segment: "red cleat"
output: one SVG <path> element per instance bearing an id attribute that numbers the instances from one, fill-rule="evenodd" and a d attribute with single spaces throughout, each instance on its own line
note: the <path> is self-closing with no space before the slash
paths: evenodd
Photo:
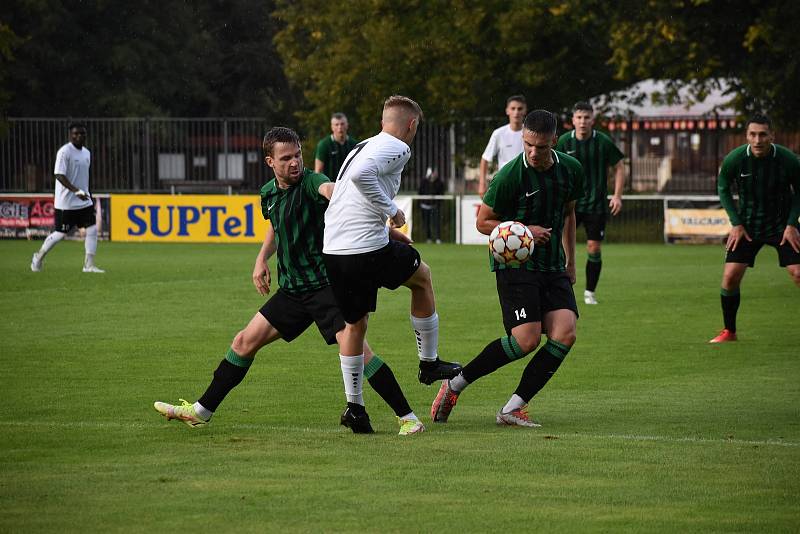
<path id="1" fill-rule="evenodd" d="M 722 343 L 726 342 L 737 341 L 736 333 L 731 331 L 727 329 L 723 329 L 718 335 L 709 341 L 709 343 Z"/>

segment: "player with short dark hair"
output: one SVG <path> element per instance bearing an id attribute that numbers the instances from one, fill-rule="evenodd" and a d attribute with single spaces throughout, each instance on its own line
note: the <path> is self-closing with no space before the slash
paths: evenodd
<path id="1" fill-rule="evenodd" d="M 345 324 L 330 287 L 321 253 L 324 215 L 334 186 L 325 176 L 304 168 L 299 137 L 292 129 L 276 126 L 266 134 L 262 144 L 266 164 L 274 170 L 275 178 L 261 188 L 262 215 L 271 222 L 255 264 L 252 280 L 261 295 L 269 294 L 271 277 L 267 261 L 277 251 L 279 289 L 254 316 L 246 327 L 236 335 L 224 358 L 214 373 L 212 382 L 197 402 L 178 405 L 156 402 L 154 408 L 167 418 L 180 420 L 192 427 L 203 425 L 209 420 L 227 394 L 243 380 L 257 353 L 261 348 L 281 338 L 290 343 L 312 324 L 316 324 L 326 343 L 334 345 L 340 337 Z M 411 409 L 390 368 L 375 354 L 365 340 L 363 346 L 367 359 L 365 373 L 371 385 L 395 412 L 400 424 L 400 435 L 409 435 L 423 431 L 424 427 Z M 352 430 L 372 432 L 371 426 Z"/>
<path id="2" fill-rule="evenodd" d="M 574 130 L 564 133 L 559 139 L 555 149 L 575 157 L 583 165 L 585 177 L 585 195 L 576 202 L 576 224 L 585 226 L 587 237 L 586 287 L 584 293 L 584 303 L 591 305 L 597 304 L 595 293 L 602 267 L 601 244 L 604 239 L 608 209 L 614 217 L 621 211 L 622 203 L 621 196 L 624 188 L 625 172 L 623 161 L 624 156 L 609 136 L 594 129 L 594 109 L 589 102 L 582 101 L 574 104 L 572 119 Z M 610 201 L 606 203 L 608 176 L 613 173 L 614 177 L 614 193 Z"/>
<path id="3" fill-rule="evenodd" d="M 346 115 L 340 112 L 332 113 L 330 124 L 332 133 L 318 142 L 315 152 L 315 172 L 324 174 L 329 177 L 331 181 L 335 181 L 346 157 L 357 143 L 357 140 L 348 135 L 349 124 Z"/>
<path id="4" fill-rule="evenodd" d="M 721 203 L 728 215 L 732 226 L 726 242 L 726 255 L 721 287 L 721 302 L 724 324 L 724 329 L 710 343 L 737 341 L 736 319 L 740 301 L 740 285 L 748 266 L 753 268 L 758 251 L 766 244 L 777 249 L 780 266 L 785 267 L 796 285 L 800 287 L 800 177 L 800 164 L 796 155 L 784 146 L 773 143 L 774 135 L 769 118 L 758 113 L 750 118 L 746 126 L 747 143 L 731 151 L 723 161 L 718 180 L 718 191 Z M 735 185 L 738 192 L 738 203 L 734 202 L 730 188 Z"/>
<path id="5" fill-rule="evenodd" d="M 522 140 L 522 124 L 527 112 L 527 103 L 524 95 L 513 95 L 507 98 L 505 112 L 508 117 L 509 123 L 494 130 L 481 158 L 479 172 L 478 194 L 482 197 L 485 193 L 487 188 L 487 178 L 489 166 L 496 157 L 498 164 L 498 170 L 521 153 L 523 149 Z"/>
<path id="6" fill-rule="evenodd" d="M 85 257 L 82 272 L 87 273 L 105 273 L 93 263 L 97 248 L 98 236 L 95 207 L 89 191 L 89 174 L 91 163 L 91 152 L 84 146 L 88 130 L 83 123 L 73 122 L 68 127 L 70 141 L 61 147 L 57 152 L 54 172 L 56 180 L 54 205 L 55 209 L 55 230 L 47 236 L 39 250 L 33 254 L 30 267 L 34 273 L 42 270 L 45 257 L 51 249 L 61 241 L 74 226 L 85 230 Z"/>
<path id="7" fill-rule="evenodd" d="M 572 287 L 575 281 L 575 201 L 583 196 L 583 169 L 576 159 L 555 150 L 556 117 L 547 110 L 535 110 L 526 117 L 523 128 L 524 151 L 496 175 L 483 199 L 477 218 L 477 229 L 488 236 L 501 222 L 513 220 L 526 224 L 534 236 L 535 246 L 530 260 L 517 267 L 496 263 L 490 253 L 490 270 L 494 271 L 506 335 L 489 343 L 454 379 L 444 380 L 430 410 L 434 422 L 446 422 L 460 395 L 468 385 L 511 362 L 522 358 L 537 348 L 543 332 L 547 334 L 547 343 L 538 350 L 524 370 L 516 391 L 495 416 L 497 424 L 527 427 L 541 426 L 528 417 L 527 405 L 557 370 L 575 342 L 578 312 Z"/>
<path id="8" fill-rule="evenodd" d="M 357 145 L 347 158 L 339 174 L 330 204 L 325 214 L 324 258 L 335 297 L 346 322 L 340 349 L 340 359 L 348 407 L 343 420 L 350 421 L 354 429 L 370 423 L 362 396 L 362 378 L 364 366 L 363 342 L 367 329 L 368 314 L 376 309 L 378 289 L 383 286 L 393 291 L 403 284 L 411 290 L 411 322 L 417 340 L 420 382 L 427 383 L 454 376 L 460 369 L 460 365 L 438 360 L 438 317 L 429 267 L 422 261 L 418 252 L 406 242 L 393 239 L 387 226 L 387 218 L 396 227 L 402 227 L 406 222 L 405 215 L 393 200 L 400 187 L 401 173 L 411 154 L 410 146 L 423 115 L 419 105 L 407 96 L 394 95 L 386 100 L 383 107 L 381 132 Z"/>

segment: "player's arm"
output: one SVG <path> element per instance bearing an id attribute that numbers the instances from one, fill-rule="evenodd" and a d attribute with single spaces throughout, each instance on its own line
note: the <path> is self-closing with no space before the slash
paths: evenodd
<path id="1" fill-rule="evenodd" d="M 735 165 L 726 158 L 723 162 L 718 179 L 718 183 L 717 187 L 721 205 L 722 205 L 729 217 L 732 227 L 729 233 L 726 244 L 726 249 L 731 251 L 735 250 L 742 238 L 752 241 L 750 237 L 747 233 L 736 209 L 730 187 L 732 178 L 738 170 L 734 169 Z"/>
<path id="2" fill-rule="evenodd" d="M 324 162 L 320 160 L 315 158 L 314 171 L 318 173 L 323 173 L 324 167 Z"/>
<path id="3" fill-rule="evenodd" d="M 331 199 L 335 185 L 333 182 L 325 182 L 320 185 L 318 189 L 319 194 L 329 200 Z"/>
<path id="4" fill-rule="evenodd" d="M 480 161 L 479 172 L 478 193 L 482 198 L 485 193 L 487 188 L 486 179 L 487 178 L 489 163 L 491 163 L 482 157 Z"/>
<path id="5" fill-rule="evenodd" d="M 378 180 L 379 167 L 378 162 L 371 158 L 367 158 L 361 161 L 352 163 L 353 167 L 348 173 L 354 185 L 364 197 L 378 208 L 383 214 L 392 219 L 395 225 L 399 227 L 405 225 L 405 216 L 391 198 L 386 195 L 380 186 Z"/>
<path id="6" fill-rule="evenodd" d="M 571 284 L 575 285 L 576 279 L 575 257 L 576 239 L 576 230 L 575 201 L 572 201 L 565 205 L 564 212 L 564 229 L 562 237 L 562 243 L 564 247 L 566 258 L 566 266 L 567 272 L 570 278 Z"/>
<path id="7" fill-rule="evenodd" d="M 621 197 L 624 189 L 625 177 L 625 171 L 624 160 L 619 160 L 615 165 L 611 167 L 614 177 L 614 192 L 609 203 L 609 207 L 613 216 L 619 214 L 622 208 L 622 202 Z"/>
<path id="8" fill-rule="evenodd" d="M 486 147 L 481 157 L 479 169 L 479 173 L 478 194 L 482 197 L 484 196 L 487 190 L 487 178 L 489 166 L 494 159 L 498 152 L 497 139 L 499 135 L 496 129 L 491 135 Z"/>
<path id="9" fill-rule="evenodd" d="M 798 231 L 798 224 L 800 224 L 800 162 L 790 170 L 789 184 L 792 192 L 792 201 L 786 227 L 782 237 L 781 246 L 787 241 L 796 252 L 800 252 L 800 231 Z"/>
<path id="10" fill-rule="evenodd" d="M 256 259 L 252 278 L 256 288 L 261 295 L 267 295 L 270 290 L 271 277 L 268 265 L 268 260 L 276 252 L 275 234 L 274 229 L 270 223 L 265 234 L 263 243 Z"/>
<path id="11" fill-rule="evenodd" d="M 77 187 L 69 181 L 69 180 L 65 175 L 56 173 L 55 176 L 56 180 L 82 200 L 87 200 L 89 197 L 88 193 Z"/>

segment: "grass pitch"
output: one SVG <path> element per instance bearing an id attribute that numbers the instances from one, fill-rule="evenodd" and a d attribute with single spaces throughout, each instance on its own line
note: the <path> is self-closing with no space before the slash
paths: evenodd
<path id="1" fill-rule="evenodd" d="M 1 350 L 0 531 L 48 532 L 483 531 L 796 531 L 800 522 L 800 369 L 798 342 L 799 294 L 769 248 L 743 281 L 738 343 L 712 346 L 705 342 L 720 330 L 719 289 L 723 254 L 719 246 L 607 245 L 596 308 L 579 304 L 578 341 L 559 372 L 533 402 L 530 411 L 544 426 L 534 430 L 495 427 L 494 414 L 514 389 L 527 359 L 507 366 L 467 389 L 446 426 L 431 424 L 428 411 L 436 390 L 416 383 L 416 351 L 408 317 L 408 291 L 384 292 L 370 324 L 369 341 L 394 371 L 428 432 L 399 438 L 392 411 L 365 385 L 366 401 L 377 435 L 360 437 L 337 425 L 344 402 L 336 347 L 327 347 L 313 328 L 292 344 L 279 342 L 261 350 L 245 381 L 223 402 L 212 423 L 198 430 L 164 420 L 152 409 L 153 400 L 197 399 L 232 339 L 263 302 L 249 281 L 257 246 L 100 244 L 98 260 L 106 275 L 81 274 L 82 244 L 63 241 L 46 259 L 44 273 L 29 272 L 30 256 L 40 243 L 2 241 L 0 245 Z M 466 362 L 503 331 L 492 275 L 486 269 L 485 248 L 419 245 L 424 259 L 432 266 L 441 320 L 440 349 L 443 358 Z"/>

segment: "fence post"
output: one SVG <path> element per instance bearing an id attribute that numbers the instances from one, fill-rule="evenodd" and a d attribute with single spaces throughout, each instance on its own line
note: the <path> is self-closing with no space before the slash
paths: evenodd
<path id="1" fill-rule="evenodd" d="M 148 189 L 152 190 L 153 188 L 151 168 L 151 147 L 150 124 L 150 117 L 146 117 L 145 120 L 144 136 L 145 136 L 144 142 L 145 150 L 145 181 L 147 184 Z"/>
<path id="2" fill-rule="evenodd" d="M 220 178 L 227 181 L 228 175 L 228 122 L 227 118 L 223 118 L 223 176 Z"/>
<path id="3" fill-rule="evenodd" d="M 449 147 L 450 167 L 449 172 L 450 176 L 448 182 L 448 192 L 455 193 L 456 177 L 456 144 L 455 123 L 451 123 L 449 129 Z"/>

